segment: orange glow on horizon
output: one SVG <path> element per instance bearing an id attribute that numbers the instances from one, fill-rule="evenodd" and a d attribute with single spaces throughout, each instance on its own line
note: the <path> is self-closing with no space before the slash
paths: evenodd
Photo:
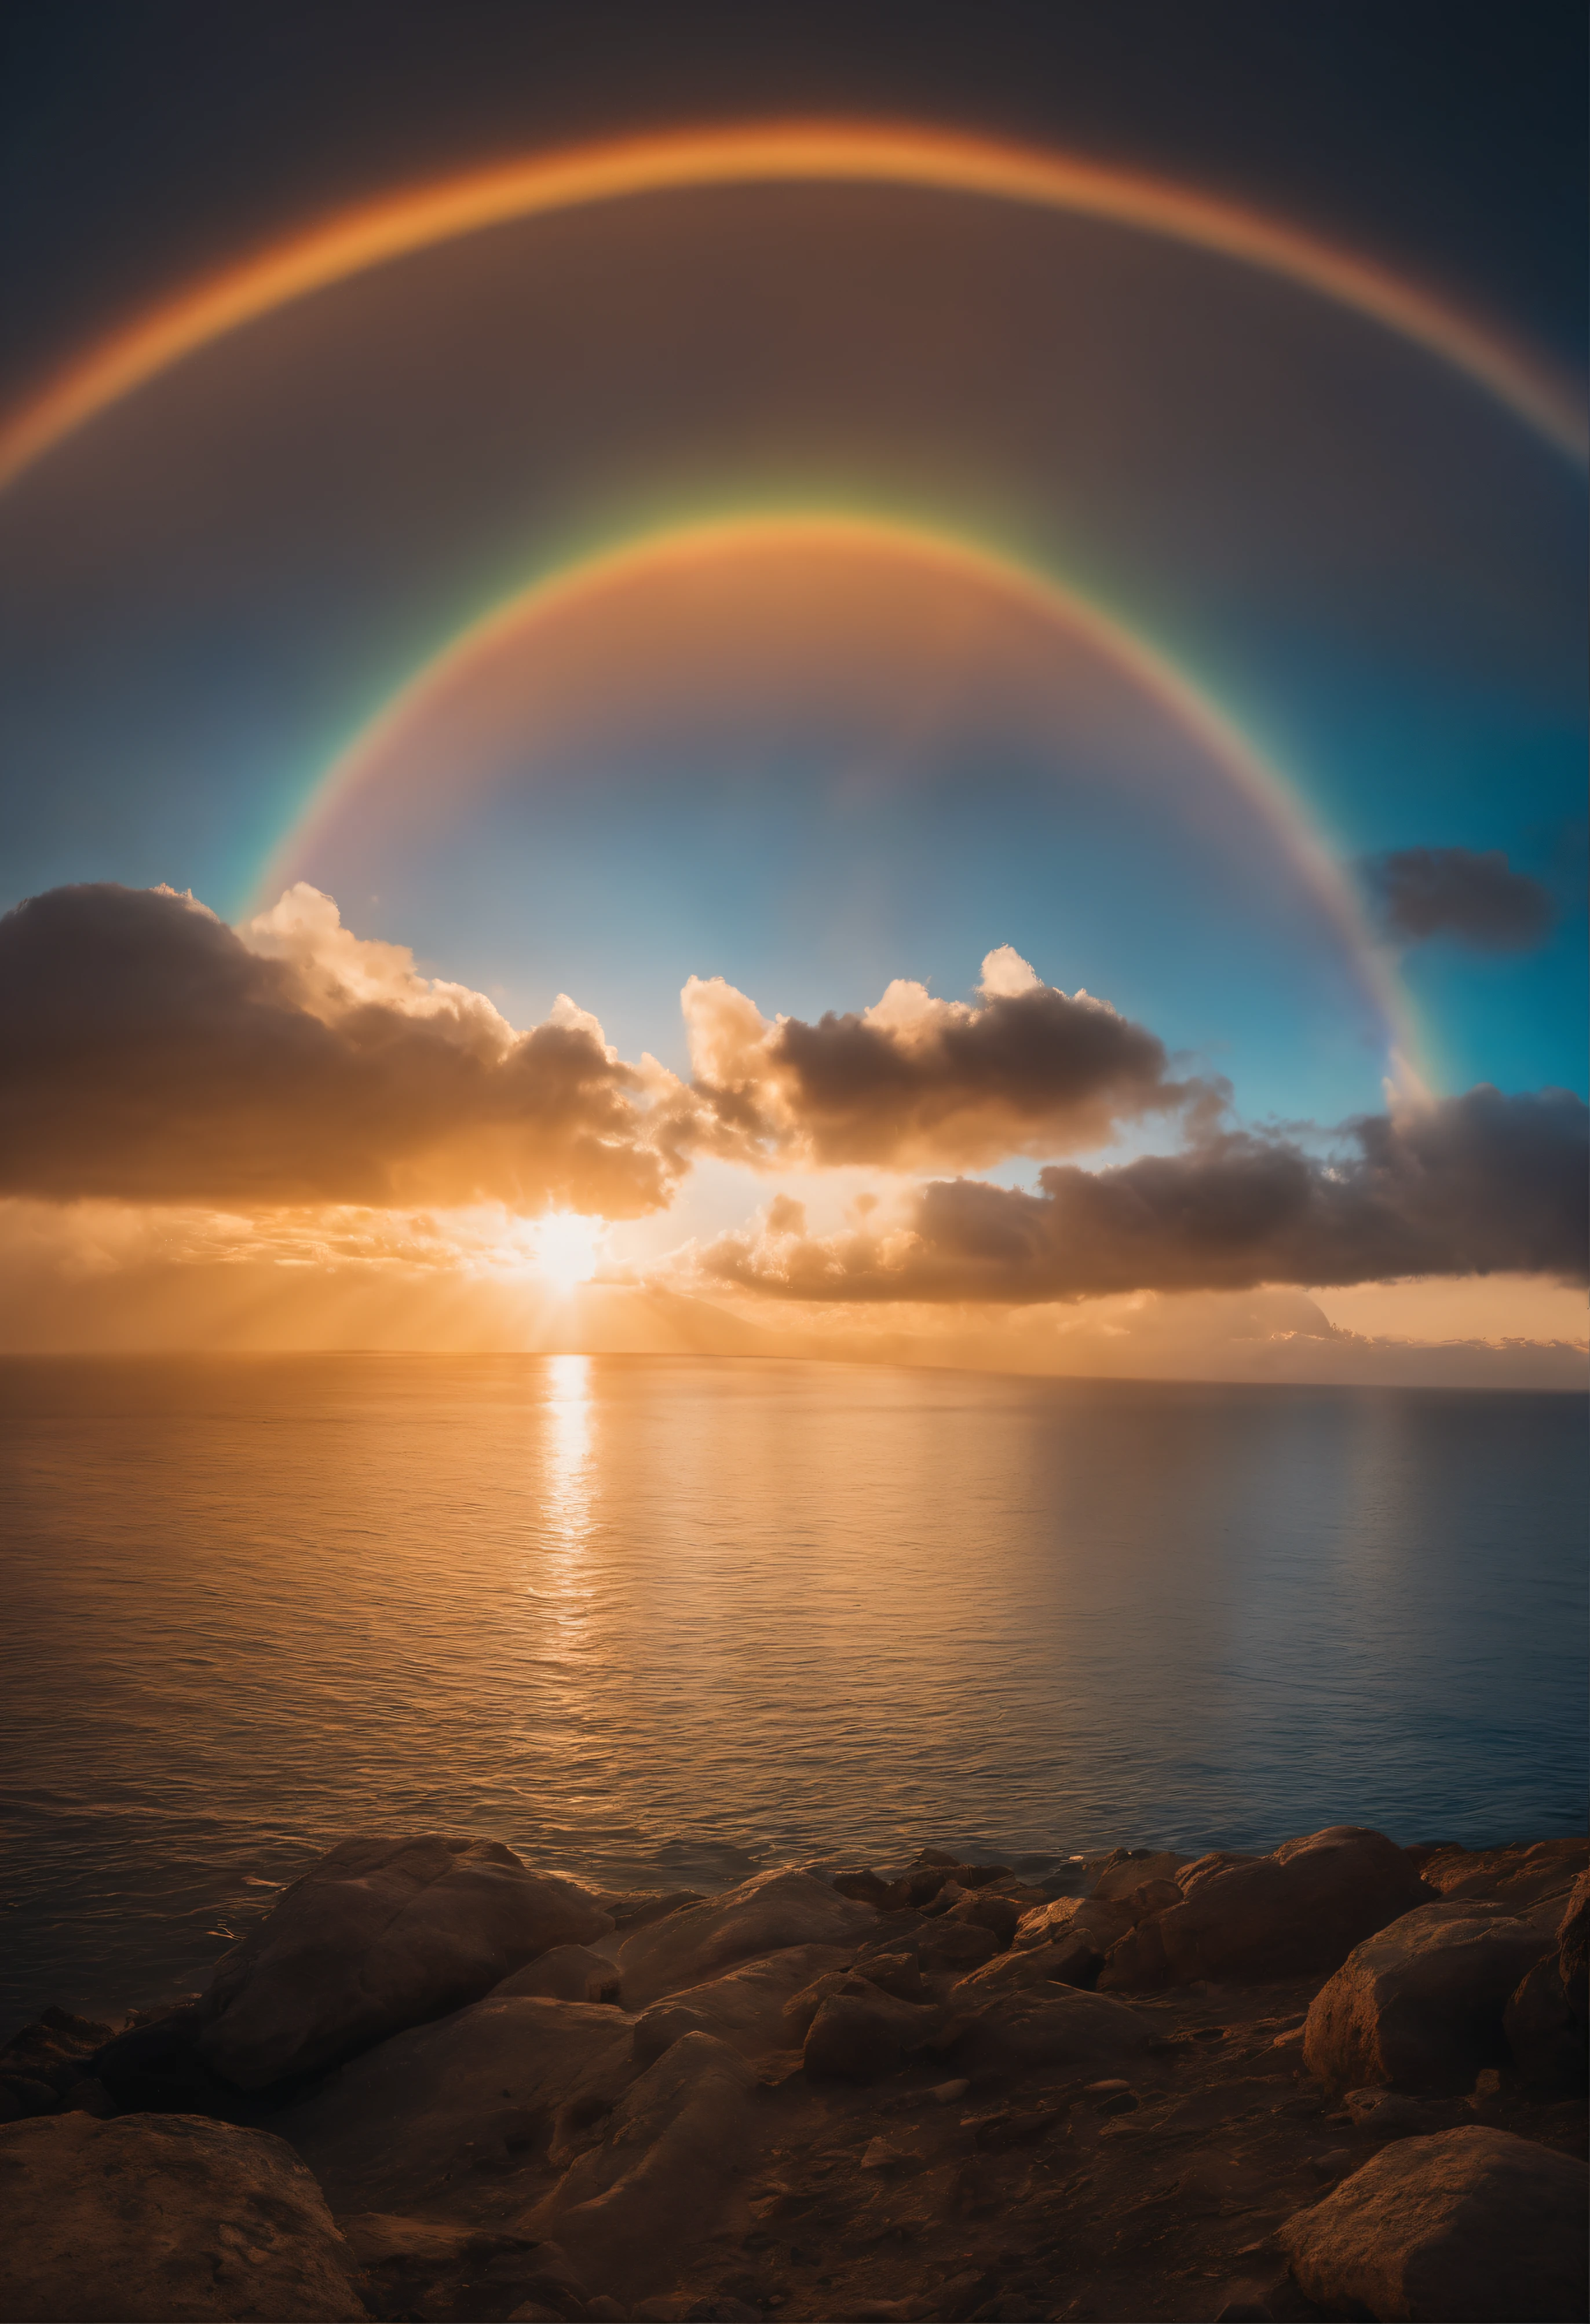
<path id="1" fill-rule="evenodd" d="M 0 428 L 0 488 L 106 409 L 209 342 L 310 293 L 411 253 L 503 223 L 568 208 L 675 189 L 781 182 L 874 184 L 956 193 L 1094 218 L 1171 240 L 1287 280 L 1383 327 L 1456 368 L 1568 457 L 1583 462 L 1586 450 L 1585 414 L 1578 392 L 1543 359 L 1379 263 L 1253 210 L 1154 177 L 1013 144 L 929 128 L 864 122 L 790 122 L 659 134 L 596 143 L 511 162 L 379 198 L 264 250 L 149 311 L 70 364 Z"/>

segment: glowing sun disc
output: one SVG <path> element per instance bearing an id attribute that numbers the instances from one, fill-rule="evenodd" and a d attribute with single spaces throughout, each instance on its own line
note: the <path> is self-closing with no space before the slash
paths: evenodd
<path id="1" fill-rule="evenodd" d="M 535 1263 L 537 1270 L 552 1289 L 566 1295 L 592 1277 L 599 1261 L 605 1226 L 603 1221 L 572 1213 L 553 1213 L 538 1223 L 535 1239 Z"/>

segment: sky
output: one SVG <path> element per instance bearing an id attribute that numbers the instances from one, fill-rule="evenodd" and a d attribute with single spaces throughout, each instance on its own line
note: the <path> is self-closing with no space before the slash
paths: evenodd
<path id="1" fill-rule="evenodd" d="M 1583 1379 L 1585 1256 L 1584 24 L 1567 6 L 1299 5 L 24 5 L 7 16 L 0 418 L 5 1071 L 0 1219 L 7 1348 L 483 1346 L 742 1351 L 1216 1377 L 1563 1387 Z"/>

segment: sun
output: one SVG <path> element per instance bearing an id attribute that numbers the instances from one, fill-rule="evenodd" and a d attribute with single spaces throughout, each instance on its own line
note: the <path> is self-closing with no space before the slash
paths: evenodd
<path id="1" fill-rule="evenodd" d="M 554 1290 L 566 1294 L 591 1278 L 599 1261 L 605 1228 L 604 1221 L 571 1213 L 552 1213 L 539 1222 L 535 1232 L 535 1263 L 538 1270 Z"/>

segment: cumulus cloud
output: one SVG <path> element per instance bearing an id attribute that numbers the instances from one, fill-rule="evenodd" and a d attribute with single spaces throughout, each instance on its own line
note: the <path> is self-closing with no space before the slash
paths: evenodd
<path id="1" fill-rule="evenodd" d="M 1146 1157 L 1101 1172 L 1051 1165 L 1032 1194 L 965 1179 L 933 1182 L 835 1236 L 811 1237 L 797 1204 L 774 1204 L 750 1231 L 725 1234 L 689 1257 L 698 1280 L 806 1301 L 1017 1303 L 1067 1301 L 1136 1290 L 1240 1290 L 1261 1285 L 1337 1286 L 1406 1276 L 1542 1272 L 1582 1281 L 1586 1272 L 1586 1106 L 1567 1091 L 1508 1097 L 1484 1085 L 1456 1098 L 1353 1121 L 1336 1158 L 1322 1161 L 1294 1140 L 1213 1130 L 1180 1156 Z"/>
<path id="2" fill-rule="evenodd" d="M 1478 853 L 1459 847 L 1421 847 L 1392 852 L 1367 860 L 1362 869 L 1385 931 L 1397 941 L 1414 945 L 1443 935 L 1477 950 L 1496 952 L 1527 950 L 1545 937 L 1557 914 L 1550 890 L 1530 875 L 1513 870 L 1502 850 Z"/>
<path id="3" fill-rule="evenodd" d="M 900 979 L 864 1012 L 827 1013 L 815 1025 L 790 1017 L 768 1022 L 752 1001 L 721 978 L 689 980 L 682 995 L 695 1093 L 706 1112 L 698 1135 L 734 1159 L 813 1167 L 863 1164 L 901 1170 L 986 1167 L 1006 1157 L 1076 1151 L 1108 1141 L 1120 1120 L 1219 1102 L 1213 1084 L 1171 1078 L 1166 1049 L 1155 1036 L 1081 990 L 1072 996 L 1045 984 L 1008 945 L 985 956 L 978 1006 L 936 999 L 920 983 Z"/>
<path id="4" fill-rule="evenodd" d="M 649 1059 L 632 1068 L 605 1046 L 598 1023 L 562 997 L 547 1022 L 518 1033 L 481 993 L 418 974 L 407 948 L 354 937 L 329 899 L 300 884 L 273 910 L 236 932 L 188 896 L 104 884 L 56 890 L 26 901 L 0 921 L 0 1191 L 60 1199 L 103 1194 L 132 1202 L 237 1204 L 507 1202 L 522 1211 L 559 1207 L 623 1218 L 661 1206 L 683 1164 L 664 1130 L 676 1084 Z"/>

